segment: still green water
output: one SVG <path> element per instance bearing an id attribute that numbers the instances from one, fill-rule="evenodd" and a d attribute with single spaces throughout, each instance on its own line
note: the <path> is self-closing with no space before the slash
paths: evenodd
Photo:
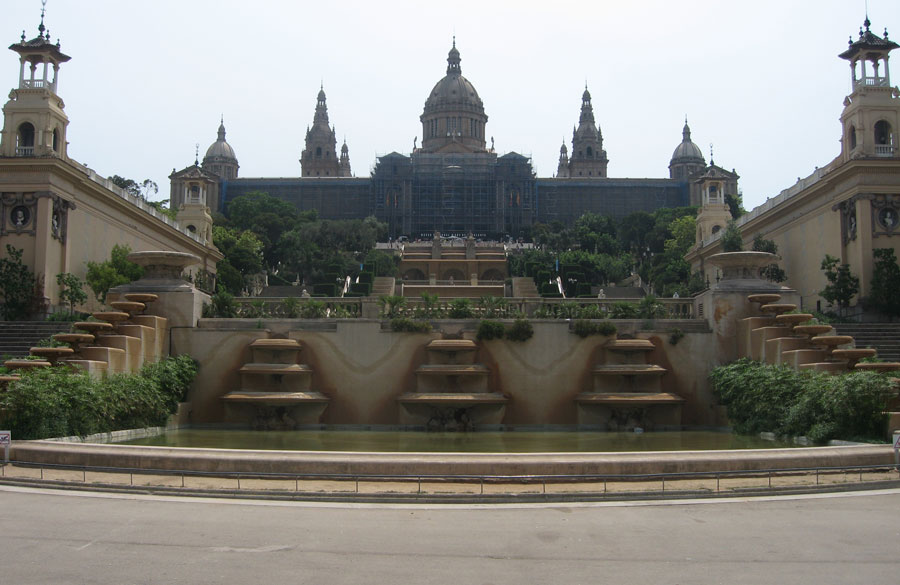
<path id="1" fill-rule="evenodd" d="M 710 431 L 694 431 L 630 433 L 572 431 L 557 432 L 503 431 L 483 431 L 467 433 L 438 433 L 407 431 L 320 430 L 284 431 L 253 431 L 197 429 L 183 429 L 169 432 L 159 436 L 129 441 L 123 444 L 173 447 L 307 451 L 392 452 L 463 452 L 526 453 L 604 452 L 749 449 L 792 447 L 792 444 Z"/>

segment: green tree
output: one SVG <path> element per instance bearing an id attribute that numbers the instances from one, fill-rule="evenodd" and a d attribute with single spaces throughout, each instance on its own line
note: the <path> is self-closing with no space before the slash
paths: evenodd
<path id="1" fill-rule="evenodd" d="M 831 304 L 837 304 L 840 309 L 844 309 L 848 307 L 853 296 L 859 292 L 859 279 L 851 273 L 849 264 L 840 264 L 839 259 L 826 254 L 821 264 L 821 268 L 824 272 L 829 283 L 820 293 L 823 298 Z"/>
<path id="2" fill-rule="evenodd" d="M 729 208 L 733 220 L 735 220 L 747 213 L 746 209 L 743 207 L 742 194 L 725 194 L 725 203 Z"/>
<path id="3" fill-rule="evenodd" d="M 760 275 L 771 282 L 784 282 L 787 278 L 785 271 L 779 267 L 775 262 L 765 267 L 760 270 Z M 761 234 L 757 234 L 754 238 L 752 245 L 752 251 L 759 251 L 778 255 L 778 248 L 773 240 L 764 239 Z"/>
<path id="4" fill-rule="evenodd" d="M 217 270 L 218 282 L 230 293 L 236 295 L 240 294 L 246 286 L 248 278 L 252 275 L 263 271 L 264 263 L 262 253 L 263 245 L 253 231 L 213 225 L 213 240 L 215 245 L 224 254 L 224 259 L 218 263 Z"/>
<path id="5" fill-rule="evenodd" d="M 127 260 L 127 256 L 132 252 L 130 246 L 115 244 L 112 249 L 110 259 L 100 263 L 87 261 L 87 268 L 86 279 L 87 283 L 94 293 L 98 301 L 103 302 L 106 294 L 110 288 L 131 282 L 140 278 L 143 274 L 143 268 L 136 264 Z"/>
<path id="6" fill-rule="evenodd" d="M 0 306 L 0 316 L 5 320 L 16 320 L 26 318 L 33 305 L 37 281 L 36 277 L 24 264 L 22 259 L 24 250 L 6 244 L 6 257 L 0 259 L 0 296 L 4 300 Z"/>
<path id="7" fill-rule="evenodd" d="M 900 270 L 894 250 L 890 248 L 879 248 L 873 250 L 874 266 L 869 302 L 873 308 L 892 319 L 900 316 Z"/>
<path id="8" fill-rule="evenodd" d="M 114 175 L 108 178 L 114 184 L 133 196 L 148 200 L 150 196 L 158 193 L 158 186 L 154 181 L 147 179 L 140 183 L 117 175 Z"/>
<path id="9" fill-rule="evenodd" d="M 75 305 L 83 303 L 87 301 L 87 294 L 83 288 L 84 284 L 76 275 L 69 273 L 60 273 L 56 275 L 56 281 L 59 288 L 59 296 L 61 301 L 69 305 L 69 314 L 74 313 Z"/>
<path id="10" fill-rule="evenodd" d="M 721 238 L 721 246 L 723 252 L 737 252 L 743 250 L 743 239 L 740 230 L 734 220 L 729 221 L 725 230 Z"/>
<path id="11" fill-rule="evenodd" d="M 616 236 L 616 229 L 615 222 L 611 217 L 588 212 L 579 217 L 575 222 L 574 235 L 582 250 L 613 255 L 618 254 L 620 250 L 620 246 Z"/>

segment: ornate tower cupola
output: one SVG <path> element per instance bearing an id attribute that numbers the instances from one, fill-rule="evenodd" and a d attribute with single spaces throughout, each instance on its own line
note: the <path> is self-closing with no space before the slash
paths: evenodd
<path id="1" fill-rule="evenodd" d="M 485 128 L 488 118 L 485 114 L 483 104 L 474 87 L 461 73 L 460 54 L 456 47 L 454 38 L 453 45 L 448 55 L 448 65 L 445 76 L 433 88 L 425 103 L 423 114 L 419 117 L 423 127 L 423 137 L 421 151 L 428 153 L 445 152 L 478 153 L 486 152 Z"/>
<path id="2" fill-rule="evenodd" d="M 607 154 L 602 145 L 602 135 L 595 121 L 591 100 L 591 95 L 586 86 L 583 95 L 578 128 L 573 131 L 572 148 L 572 154 L 569 165 L 569 173 L 571 177 L 587 178 L 599 178 L 606 177 L 608 161 Z"/>
<path id="3" fill-rule="evenodd" d="M 44 26 L 44 9 L 42 9 L 38 36 L 28 41 L 24 31 L 19 42 L 8 47 L 20 55 L 20 67 L 18 87 L 10 92 L 10 100 L 3 106 L 4 123 L 0 145 L 0 156 L 55 156 L 66 158 L 67 147 L 66 134 L 68 119 L 65 114 L 63 100 L 57 95 L 60 64 L 70 61 L 70 57 L 61 52 L 59 41 L 52 43 L 49 30 Z"/>
<path id="4" fill-rule="evenodd" d="M 238 174 L 239 164 L 233 149 L 227 142 L 225 138 L 226 133 L 224 125 L 224 117 L 221 118 L 217 139 L 207 150 L 202 162 L 202 168 L 206 171 L 215 175 L 224 180 L 231 180 L 237 178 Z"/>
<path id="5" fill-rule="evenodd" d="M 674 151 L 669 166 L 670 174 L 670 178 L 680 180 L 686 181 L 694 174 L 701 171 L 706 168 L 706 163 L 701 150 L 691 139 L 691 131 L 686 117 L 682 133 L 683 137 L 681 142 Z"/>
<path id="6" fill-rule="evenodd" d="M 889 53 L 900 45 L 890 40 L 886 28 L 882 37 L 870 31 L 871 23 L 867 16 L 859 32 L 859 37 L 855 42 L 851 37 L 848 49 L 838 56 L 849 61 L 851 72 L 851 94 L 844 99 L 845 107 L 841 116 L 843 133 L 842 140 L 842 160 L 866 157 L 900 157 L 898 134 L 900 127 L 900 90 L 890 84 L 889 63 Z"/>
<path id="7" fill-rule="evenodd" d="M 349 157 L 349 151 L 348 146 L 345 139 L 343 143 L 341 148 L 341 152 L 339 164 L 339 176 L 344 177 L 351 177 L 351 171 Z"/>
<path id="8" fill-rule="evenodd" d="M 697 229 L 696 239 L 698 243 L 708 239 L 719 232 L 733 218 L 726 202 L 725 197 L 730 189 L 736 175 L 723 170 L 716 166 L 712 160 L 706 172 L 697 177 L 694 181 L 701 195 L 700 208 L 696 221 Z"/>
<path id="9" fill-rule="evenodd" d="M 570 176 L 569 171 L 569 162 L 567 148 L 564 141 L 560 148 L 560 153 L 558 166 L 557 173 L 557 178 L 567 178 Z"/>
<path id="10" fill-rule="evenodd" d="M 336 151 L 336 137 L 334 128 L 329 125 L 329 120 L 324 89 L 320 86 L 312 127 L 307 129 L 305 147 L 301 155 L 301 171 L 303 177 L 333 177 L 342 176 L 339 157 Z M 343 176 L 349 176 L 349 158 L 347 158 L 347 175 Z"/>

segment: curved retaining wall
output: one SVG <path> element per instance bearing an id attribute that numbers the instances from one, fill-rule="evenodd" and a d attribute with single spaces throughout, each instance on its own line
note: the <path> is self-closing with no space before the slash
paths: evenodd
<path id="1" fill-rule="evenodd" d="M 76 466 L 223 473 L 236 472 L 270 474 L 337 474 L 383 476 L 396 475 L 412 476 L 419 475 L 455 476 L 476 475 L 626 475 L 765 470 L 894 464 L 894 457 L 891 445 L 819 447 L 785 449 L 619 453 L 470 454 L 448 453 L 364 453 L 201 449 L 95 444 L 76 444 L 47 441 L 15 441 L 11 447 L 10 459 L 19 462 Z"/>

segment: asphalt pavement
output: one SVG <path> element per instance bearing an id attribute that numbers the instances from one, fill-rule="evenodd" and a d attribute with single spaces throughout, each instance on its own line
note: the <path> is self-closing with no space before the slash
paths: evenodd
<path id="1" fill-rule="evenodd" d="M 562 505 L 365 505 L 163 497 L 46 490 L 0 486 L 0 585 L 129 584 L 457 584 L 635 584 L 895 584 L 900 582 L 900 490 L 779 497 L 661 502 L 614 502 Z"/>

